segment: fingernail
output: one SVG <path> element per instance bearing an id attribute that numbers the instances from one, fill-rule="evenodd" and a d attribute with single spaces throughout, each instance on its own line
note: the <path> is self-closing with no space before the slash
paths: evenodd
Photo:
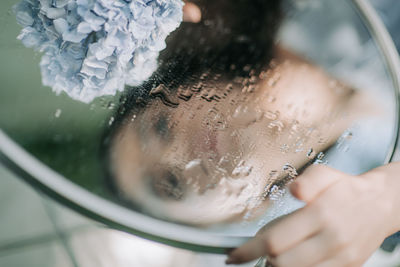
<path id="1" fill-rule="evenodd" d="M 237 260 L 235 256 L 231 254 L 229 254 L 228 257 L 225 262 L 227 264 L 233 264 L 237 263 Z"/>
<path id="2" fill-rule="evenodd" d="M 233 264 L 234 263 L 234 259 L 230 256 L 229 255 L 225 262 L 227 265 Z"/>

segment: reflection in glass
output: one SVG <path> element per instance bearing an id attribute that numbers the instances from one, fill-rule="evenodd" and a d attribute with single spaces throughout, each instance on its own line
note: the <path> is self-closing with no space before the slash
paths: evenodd
<path id="1" fill-rule="evenodd" d="M 206 23 L 197 25 L 182 25 L 170 38 L 159 69 L 147 83 L 139 88 L 132 88 L 124 98 L 113 123 L 106 143 L 107 153 L 105 164 L 108 168 L 108 181 L 114 190 L 128 205 L 159 218 L 188 224 L 203 225 L 254 219 L 262 215 L 270 204 L 270 197 L 297 175 L 304 166 L 314 160 L 323 161 L 323 151 L 330 147 L 360 114 L 367 98 L 348 86 L 331 77 L 319 68 L 275 43 L 275 33 L 281 18 L 280 3 L 276 1 L 257 1 L 247 9 L 253 21 L 249 22 L 240 13 L 247 4 L 243 1 L 235 3 L 228 1 L 204 1 L 202 8 L 211 12 L 204 15 Z M 220 12 L 228 8 L 231 12 Z"/>
<path id="2" fill-rule="evenodd" d="M 325 163 L 344 172 L 357 174 L 384 163 L 390 154 L 397 129 L 395 122 L 396 103 L 394 95 L 395 88 L 385 60 L 352 1 L 307 0 L 303 1 L 254 1 L 202 0 L 193 2 L 202 9 L 202 21 L 196 24 L 183 23 L 167 39 L 167 48 L 160 53 L 156 72 L 139 87 L 126 87 L 123 93 L 96 98 L 88 104 L 73 100 L 66 93 L 54 94 L 49 87 L 43 85 L 39 66 L 42 55 L 26 48 L 17 37 L 21 30 L 12 11 L 15 1 L 0 2 L 1 58 L 0 122 L 1 132 L 39 161 L 33 166 L 41 173 L 23 177 L 49 192 L 57 194 L 64 203 L 102 222 L 145 237 L 175 245 L 171 240 L 214 251 L 234 245 L 234 236 L 252 236 L 263 224 L 294 209 L 284 187 L 311 162 Z M 148 215 L 170 221 L 205 227 L 206 231 L 166 223 L 143 215 Z M 25 170 L 30 167 L 23 161 L 18 168 Z M 48 169 L 55 171 L 48 176 L 41 175 Z M 188 229 L 192 235 L 182 236 L 181 232 Z M 73 190 L 68 190 L 59 184 L 69 184 Z M 121 204 L 132 208 L 121 211 Z M 2 149 L 5 156 L 13 153 Z"/>

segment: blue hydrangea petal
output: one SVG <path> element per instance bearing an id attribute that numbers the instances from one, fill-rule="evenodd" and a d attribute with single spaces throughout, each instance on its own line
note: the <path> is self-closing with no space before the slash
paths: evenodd
<path id="1" fill-rule="evenodd" d="M 72 98 L 85 102 L 91 102 L 95 97 L 115 93 L 123 90 L 125 85 L 138 85 L 150 77 L 157 67 L 157 59 L 160 51 L 165 48 L 165 37 L 180 25 L 182 17 L 183 0 L 23 0 L 14 6 L 14 11 L 18 22 L 23 28 L 18 36 L 24 45 L 32 48 L 43 53 L 40 65 L 43 84 L 52 87 L 53 91 L 57 93 L 65 92 Z"/>

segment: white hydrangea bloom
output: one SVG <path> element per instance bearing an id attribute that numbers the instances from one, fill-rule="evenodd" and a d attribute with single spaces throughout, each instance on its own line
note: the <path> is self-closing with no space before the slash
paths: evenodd
<path id="1" fill-rule="evenodd" d="M 52 87 L 56 93 L 65 92 L 72 98 L 85 102 L 91 102 L 96 96 L 111 95 L 124 89 L 125 84 L 133 86 L 138 85 L 149 77 L 156 70 L 158 53 L 165 48 L 165 40 L 168 35 L 179 26 L 182 20 L 182 12 L 183 2 L 179 0 L 23 0 L 14 7 L 17 22 L 24 27 L 18 37 L 25 46 L 33 48 L 43 53 L 40 64 L 43 85 Z"/>

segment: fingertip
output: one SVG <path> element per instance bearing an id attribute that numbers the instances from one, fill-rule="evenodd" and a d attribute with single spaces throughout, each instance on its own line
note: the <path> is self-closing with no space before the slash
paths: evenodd
<path id="1" fill-rule="evenodd" d="M 267 258 L 267 263 L 266 267 L 269 266 L 278 266 L 277 262 L 275 257 L 271 257 L 271 256 Z"/>
<path id="2" fill-rule="evenodd" d="M 256 236 L 241 246 L 235 249 L 228 254 L 228 258 L 226 261 L 227 264 L 240 264 L 254 260 L 267 254 L 266 247 L 264 240 L 264 235 L 260 236 Z"/>
<path id="3" fill-rule="evenodd" d="M 294 181 L 291 185 L 290 183 L 289 189 L 292 195 L 299 200 L 303 201 L 307 201 L 307 197 L 304 191 L 300 182 L 298 181 Z"/>
<path id="4" fill-rule="evenodd" d="M 296 181 L 292 182 L 289 186 L 289 189 L 291 193 L 291 194 L 297 198 L 298 188 L 298 183 Z"/>
<path id="5" fill-rule="evenodd" d="M 327 166 L 318 164 L 310 166 L 291 184 L 289 188 L 292 195 L 298 199 L 304 202 L 309 203 L 316 199 L 319 195 L 341 179 L 341 173 Z"/>
<path id="6" fill-rule="evenodd" d="M 192 3 L 185 3 L 184 7 L 183 8 L 183 19 L 186 23 L 187 22 L 197 23 L 201 21 L 201 12 L 200 8 L 196 5 Z"/>
<path id="7" fill-rule="evenodd" d="M 234 264 L 235 262 L 234 258 L 230 257 L 232 256 L 227 256 L 229 257 L 225 260 L 225 264 L 228 265 Z"/>
<path id="8" fill-rule="evenodd" d="M 228 265 L 233 264 L 237 264 L 241 263 L 239 251 L 239 249 L 235 249 L 231 251 L 228 255 L 228 257 L 225 262 Z"/>

